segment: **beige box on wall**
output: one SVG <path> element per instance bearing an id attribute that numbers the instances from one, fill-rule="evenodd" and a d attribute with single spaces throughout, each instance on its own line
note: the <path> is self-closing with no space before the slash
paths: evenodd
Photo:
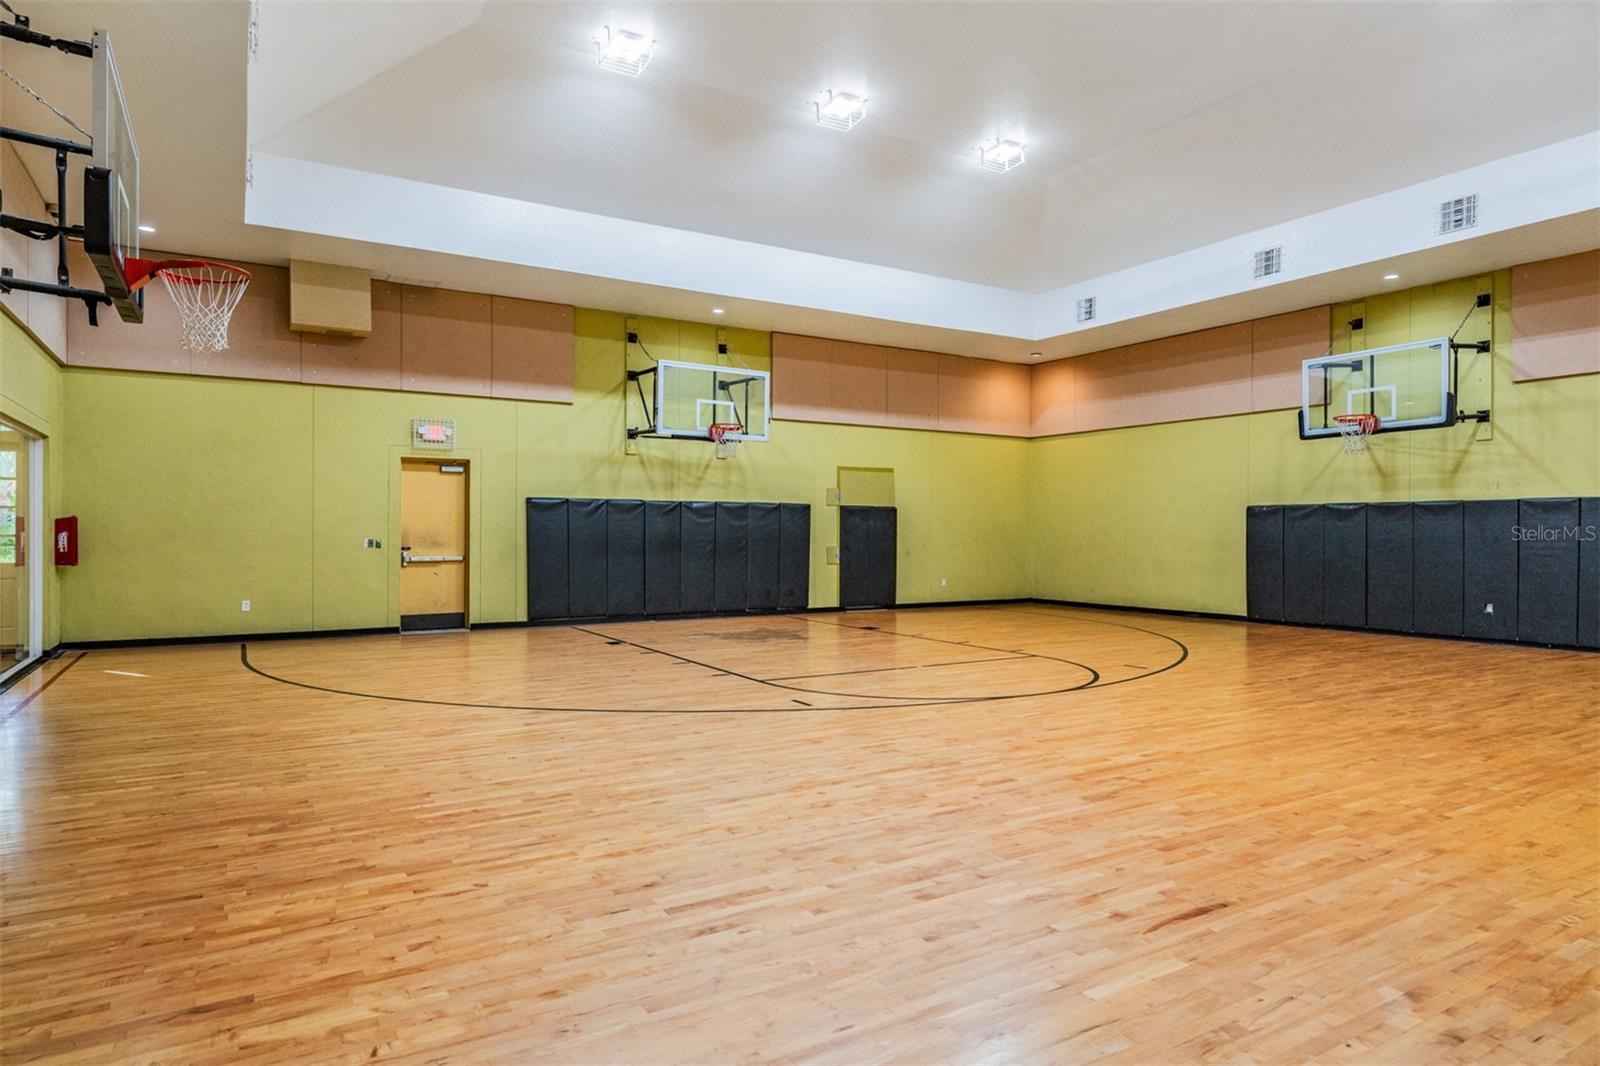
<path id="1" fill-rule="evenodd" d="M 370 272 L 363 269 L 292 259 L 290 263 L 290 329 L 299 332 L 365 337 L 372 332 L 372 305 Z"/>

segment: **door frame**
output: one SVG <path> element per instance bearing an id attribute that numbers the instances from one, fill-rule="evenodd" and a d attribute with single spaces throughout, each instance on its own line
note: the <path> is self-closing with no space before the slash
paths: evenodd
<path id="1" fill-rule="evenodd" d="M 0 689 L 38 662 L 43 656 L 44 620 L 44 566 L 47 544 L 43 534 L 43 519 L 45 512 L 45 498 L 44 439 L 8 416 L 0 416 L 1 421 L 25 439 L 28 474 L 28 493 L 25 538 L 18 543 L 28 559 L 28 655 L 0 674 Z"/>
<path id="2" fill-rule="evenodd" d="M 472 625 L 473 501 L 472 459 L 451 455 L 402 453 L 395 467 L 396 506 L 392 538 L 393 545 L 392 564 L 395 627 L 403 635 L 421 635 L 454 630 L 405 629 L 399 607 L 399 590 L 403 568 L 400 561 L 404 524 L 404 487 L 403 470 L 407 462 L 429 463 L 438 466 L 462 466 L 466 487 L 464 495 L 464 559 L 462 567 L 463 601 L 462 628 L 470 630 Z"/>

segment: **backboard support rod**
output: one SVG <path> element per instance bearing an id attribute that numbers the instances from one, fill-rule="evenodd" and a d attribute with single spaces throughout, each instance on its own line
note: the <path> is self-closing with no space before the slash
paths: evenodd
<path id="1" fill-rule="evenodd" d="M 93 47 L 91 43 L 55 37 L 33 30 L 28 17 L 20 14 L 14 14 L 14 22 L 0 22 L 0 38 L 11 39 L 22 43 L 57 49 L 68 54 L 89 58 L 93 57 Z"/>

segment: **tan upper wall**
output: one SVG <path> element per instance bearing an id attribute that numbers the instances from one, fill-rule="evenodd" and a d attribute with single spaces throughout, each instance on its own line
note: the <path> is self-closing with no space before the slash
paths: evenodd
<path id="1" fill-rule="evenodd" d="M 773 368 L 773 415 L 781 419 L 1015 436 L 1029 436 L 1028 415 L 1032 367 L 936 353 L 779 333 L 772 336 Z"/>
<path id="2" fill-rule="evenodd" d="M 1600 372 L 1600 250 L 1512 267 L 1513 380 L 1520 381 Z"/>
<path id="3" fill-rule="evenodd" d="M 289 329 L 289 286 L 287 269 L 246 263 L 253 277 L 229 327 L 229 348 L 219 353 L 191 353 L 179 346 L 176 310 L 159 281 L 146 287 L 144 324 L 132 327 L 104 309 L 96 328 L 82 315 L 68 316 L 65 362 L 73 366 L 134 370 L 571 403 L 573 395 L 574 309 L 566 305 L 373 281 L 372 333 L 362 338 L 296 333 Z M 73 265 L 75 272 L 93 270 L 80 253 Z"/>
<path id="4" fill-rule="evenodd" d="M 1301 362 L 1330 349 L 1330 307 L 1315 307 L 1034 366 L 782 333 L 772 334 L 773 414 L 778 419 L 1026 437 L 1038 437 L 1290 408 L 1299 404 Z M 571 403 L 573 393 L 574 309 L 565 305 L 378 281 L 372 283 L 372 334 L 361 339 L 290 331 L 288 270 L 252 265 L 254 279 L 234 318 L 226 352 L 192 355 L 178 346 L 175 310 L 159 283 L 146 288 L 146 323 L 130 328 L 106 310 L 97 329 L 54 297 L 10 298 L 7 306 L 49 346 L 52 329 L 64 333 L 65 360 L 70 365 Z M 1517 381 L 1600 372 L 1600 250 L 1512 267 L 1512 375 Z M 93 270 L 80 252 L 75 255 L 73 279 L 93 284 Z M 21 235 L 3 234 L 8 261 L 33 249 L 17 247 Z M 12 170 L 21 171 L 13 153 L 0 156 Z"/>

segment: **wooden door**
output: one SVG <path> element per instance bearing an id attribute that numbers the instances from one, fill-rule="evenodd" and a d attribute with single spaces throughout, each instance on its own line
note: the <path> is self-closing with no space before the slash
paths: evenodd
<path id="1" fill-rule="evenodd" d="M 468 608 L 467 585 L 468 559 L 468 466 L 462 461 L 403 459 L 402 464 L 401 495 L 401 546 L 400 609 L 402 631 L 460 628 L 465 626 Z"/>

